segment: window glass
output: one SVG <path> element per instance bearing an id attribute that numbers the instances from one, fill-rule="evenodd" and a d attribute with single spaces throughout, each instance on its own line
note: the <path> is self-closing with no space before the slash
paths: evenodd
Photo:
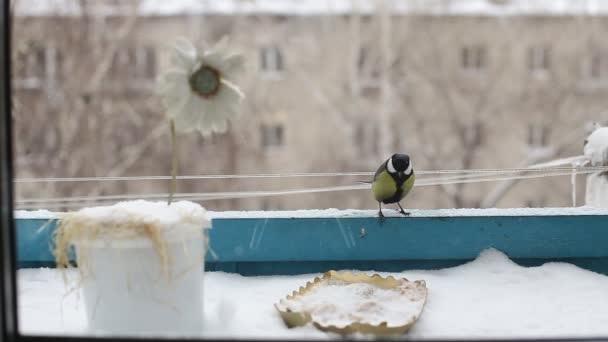
<path id="1" fill-rule="evenodd" d="M 169 0 L 12 0 L 11 7 L 15 188 L 19 257 L 18 265 L 20 330 L 25 334 L 230 338 L 338 338 L 336 334 L 318 331 L 313 325 L 288 330 L 273 304 L 325 271 L 347 269 L 426 281 L 429 292 L 424 312 L 405 338 L 542 338 L 608 336 L 608 254 L 608 236 L 597 228 L 608 213 L 608 128 L 603 127 L 608 121 L 608 3 L 540 0 L 531 5 L 525 0 L 378 1 L 368 0 Z M 97 208 L 135 202 L 154 202 L 142 217 L 119 208 Z M 375 303 L 366 302 L 353 309 L 375 313 Z M 77 214 L 82 208 L 92 208 L 85 220 Z M 200 240 L 179 240 L 188 233 Z M 336 307 L 328 306 L 322 313 L 330 315 Z"/>

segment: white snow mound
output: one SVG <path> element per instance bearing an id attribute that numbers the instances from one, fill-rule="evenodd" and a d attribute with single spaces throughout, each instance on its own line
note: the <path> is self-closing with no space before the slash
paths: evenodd
<path id="1" fill-rule="evenodd" d="M 608 127 L 600 127 L 590 134 L 586 141 L 584 148 L 584 154 L 591 162 L 591 166 L 608 166 Z"/>
<path id="2" fill-rule="evenodd" d="M 511 338 L 545 338 L 608 337 L 608 277 L 565 263 L 551 262 L 538 267 L 523 267 L 515 263 L 504 254 L 493 248 L 482 252 L 477 259 L 461 266 L 433 271 L 406 271 L 398 273 L 381 272 L 380 275 L 414 280 L 424 279 L 429 290 L 427 303 L 419 320 L 405 337 L 413 339 L 488 339 Z M 201 324 L 205 329 L 205 338 L 279 339 L 336 339 L 336 335 L 319 331 L 312 326 L 290 329 L 285 326 L 273 304 L 319 274 L 284 276 L 247 277 L 219 272 L 206 272 L 204 280 L 204 301 L 205 319 Z M 26 334 L 88 334 L 84 307 L 76 292 L 67 293 L 61 272 L 53 269 L 23 269 L 18 271 L 20 332 Z M 75 282 L 74 274 L 69 272 L 69 279 Z M 370 275 L 376 272 L 366 271 Z"/>

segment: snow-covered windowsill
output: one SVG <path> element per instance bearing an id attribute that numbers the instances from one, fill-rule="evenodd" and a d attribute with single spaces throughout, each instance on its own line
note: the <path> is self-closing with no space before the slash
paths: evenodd
<path id="1" fill-rule="evenodd" d="M 318 331 L 313 326 L 291 329 L 285 327 L 273 304 L 322 272 L 332 269 L 346 269 L 426 281 L 429 291 L 427 304 L 419 321 L 406 336 L 413 338 L 540 338 L 608 336 L 608 277 L 600 273 L 608 274 L 608 209 L 582 207 L 578 208 L 465 209 L 413 210 L 410 217 L 403 217 L 395 211 L 386 209 L 384 222 L 378 221 L 376 210 L 321 210 L 230 212 L 212 212 L 213 227 L 210 231 L 211 244 L 217 255 L 217 260 L 209 255 L 204 280 L 205 337 L 274 338 L 334 338 L 338 336 Z M 77 292 L 67 295 L 62 276 L 57 270 L 38 266 L 52 266 L 48 244 L 54 225 L 41 233 L 39 228 L 57 215 L 46 211 L 29 212 L 16 211 L 19 263 L 20 327 L 24 334 L 87 334 L 85 311 Z"/>
<path id="2" fill-rule="evenodd" d="M 480 209 L 476 208 L 458 209 L 434 209 L 430 210 L 420 209 L 415 209 L 407 210 L 411 213 L 410 218 L 421 217 L 456 217 L 479 216 L 562 216 L 585 215 L 608 215 L 608 208 L 600 208 L 583 206 L 578 207 L 534 208 L 494 208 Z M 343 210 L 331 208 L 331 209 L 297 210 L 273 211 L 237 211 L 209 212 L 210 216 L 215 219 L 236 219 L 285 218 L 372 218 L 377 216 L 377 210 L 365 210 L 351 209 Z M 17 219 L 52 219 L 57 218 L 60 213 L 42 209 L 34 211 L 24 210 L 16 210 L 13 216 Z M 384 214 L 388 217 L 403 217 L 395 210 L 385 209 Z"/>
<path id="3" fill-rule="evenodd" d="M 424 279 L 429 289 L 428 302 L 419 320 L 405 337 L 427 339 L 456 338 L 542 338 L 608 336 L 608 306 L 608 277 L 584 270 L 565 263 L 548 263 L 542 266 L 529 268 L 517 265 L 501 252 L 490 249 L 482 252 L 477 259 L 461 266 L 433 271 L 418 270 L 395 273 L 379 272 L 384 276 L 404 277 L 410 280 Z M 260 339 L 278 338 L 293 339 L 320 339 L 337 338 L 337 335 L 321 332 L 310 326 L 292 329 L 286 328 L 273 305 L 281 298 L 320 274 L 248 277 L 221 272 L 207 272 L 204 279 L 204 323 L 205 337 Z M 80 335 L 87 334 L 86 318 L 81 299 L 74 293 L 67 295 L 61 274 L 53 269 L 24 269 L 19 271 L 20 327 L 23 334 Z"/>

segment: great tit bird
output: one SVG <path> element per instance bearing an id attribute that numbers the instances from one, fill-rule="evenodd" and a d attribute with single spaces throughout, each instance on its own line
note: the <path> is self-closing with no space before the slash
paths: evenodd
<path id="1" fill-rule="evenodd" d="M 409 156 L 405 154 L 394 154 L 389 158 L 377 169 L 372 182 L 372 191 L 379 205 L 379 217 L 383 219 L 382 204 L 397 203 L 403 215 L 407 216 L 410 214 L 404 211 L 399 202 L 410 192 L 414 185 L 415 177 L 411 161 Z"/>

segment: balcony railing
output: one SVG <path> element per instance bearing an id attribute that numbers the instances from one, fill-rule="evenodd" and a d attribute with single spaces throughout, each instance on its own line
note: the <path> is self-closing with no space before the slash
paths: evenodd
<path id="1" fill-rule="evenodd" d="M 583 208 L 414 210 L 411 217 L 388 217 L 381 223 L 373 211 L 335 210 L 280 212 L 213 212 L 213 227 L 209 233 L 212 248 L 216 255 L 208 254 L 206 269 L 239 273 L 244 275 L 299 274 L 326 271 L 330 269 L 351 269 L 385 271 L 400 271 L 408 269 L 435 269 L 458 265 L 475 258 L 484 249 L 495 248 L 505 253 L 516 262 L 526 266 L 538 265 L 550 261 L 565 261 L 596 272 L 608 274 L 608 209 Z M 18 264 L 19 268 L 53 266 L 55 262 L 50 251 L 55 222 L 45 218 L 16 218 Z"/>

